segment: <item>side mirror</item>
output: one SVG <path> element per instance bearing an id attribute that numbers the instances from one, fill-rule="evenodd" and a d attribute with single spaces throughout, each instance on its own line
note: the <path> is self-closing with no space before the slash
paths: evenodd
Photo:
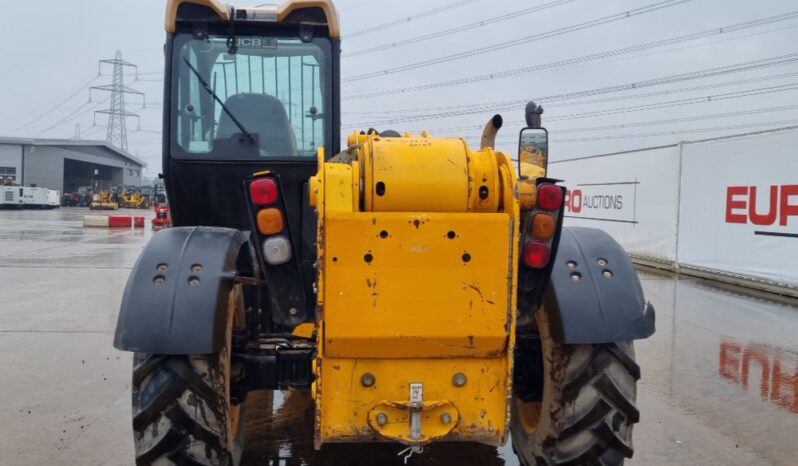
<path id="1" fill-rule="evenodd" d="M 545 172 L 547 168 L 548 156 L 548 133 L 546 129 L 541 127 L 533 128 L 528 127 L 521 130 L 519 140 L 518 155 L 519 173 L 520 177 L 531 176 L 532 172 L 539 173 L 541 168 Z M 535 170 L 531 167 L 539 167 Z"/>

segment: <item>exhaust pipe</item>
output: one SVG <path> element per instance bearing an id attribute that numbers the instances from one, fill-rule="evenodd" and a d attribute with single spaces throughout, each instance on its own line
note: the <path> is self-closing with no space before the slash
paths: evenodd
<path id="1" fill-rule="evenodd" d="M 495 141 L 498 130 L 502 127 L 503 123 L 503 119 L 501 115 L 495 114 L 489 121 L 484 128 L 481 140 L 481 144 L 480 149 L 490 148 L 493 149 L 495 148 Z"/>

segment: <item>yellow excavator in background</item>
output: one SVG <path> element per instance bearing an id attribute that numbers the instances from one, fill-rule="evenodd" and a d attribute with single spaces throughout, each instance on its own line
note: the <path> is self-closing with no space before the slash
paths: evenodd
<path id="1" fill-rule="evenodd" d="M 119 196 L 121 205 L 123 207 L 129 208 L 144 209 L 148 209 L 150 206 L 150 201 L 149 197 L 144 195 L 139 191 L 130 190 L 126 192 L 120 192 Z"/>
<path id="2" fill-rule="evenodd" d="M 155 233 L 135 265 L 124 292 L 114 342 L 116 348 L 134 352 L 132 395 L 135 452 L 137 465 L 238 465 L 242 454 L 244 417 L 255 390 L 300 390 L 315 402 L 315 448 L 332 443 L 394 442 L 411 455 L 434 442 L 469 441 L 498 446 L 509 440 L 523 465 L 617 465 L 632 454 L 632 427 L 640 419 L 635 400 L 639 371 L 632 342 L 654 332 L 654 310 L 644 298 L 634 267 L 620 246 L 603 231 L 562 227 L 564 188 L 547 174 L 548 137 L 540 123 L 542 108 L 530 103 L 518 147 L 536 149 L 517 163 L 493 146 L 503 118 L 490 117 L 478 149 L 461 139 L 383 131 L 354 132 L 340 145 L 340 32 L 338 14 L 330 0 L 293 0 L 276 7 L 238 8 L 212 0 L 169 0 L 167 4 L 163 174 L 174 228 Z"/>

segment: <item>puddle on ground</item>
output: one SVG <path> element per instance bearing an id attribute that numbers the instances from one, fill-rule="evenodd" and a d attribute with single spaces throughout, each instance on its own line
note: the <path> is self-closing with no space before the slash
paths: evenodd
<path id="1" fill-rule="evenodd" d="M 655 305 L 657 312 L 657 333 L 650 339 L 636 343 L 637 355 L 643 371 L 642 387 L 665 396 L 672 407 L 696 418 L 696 422 L 710 427 L 775 464 L 793 464 L 798 454 L 798 368 L 798 300 L 774 297 L 766 294 L 753 295 L 738 288 L 714 285 L 703 280 L 685 279 L 664 279 L 643 275 L 643 286 L 647 296 Z"/>

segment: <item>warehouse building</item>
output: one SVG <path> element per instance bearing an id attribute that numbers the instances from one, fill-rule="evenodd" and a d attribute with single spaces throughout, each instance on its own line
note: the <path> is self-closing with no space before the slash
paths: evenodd
<path id="1" fill-rule="evenodd" d="M 0 137 L 0 184 L 9 179 L 23 186 L 37 186 L 59 191 L 63 193 L 76 191 L 80 186 L 106 188 L 112 185 L 123 186 L 142 186 L 142 172 L 146 165 L 143 161 L 102 141 L 58 139 L 35 139 Z"/>

